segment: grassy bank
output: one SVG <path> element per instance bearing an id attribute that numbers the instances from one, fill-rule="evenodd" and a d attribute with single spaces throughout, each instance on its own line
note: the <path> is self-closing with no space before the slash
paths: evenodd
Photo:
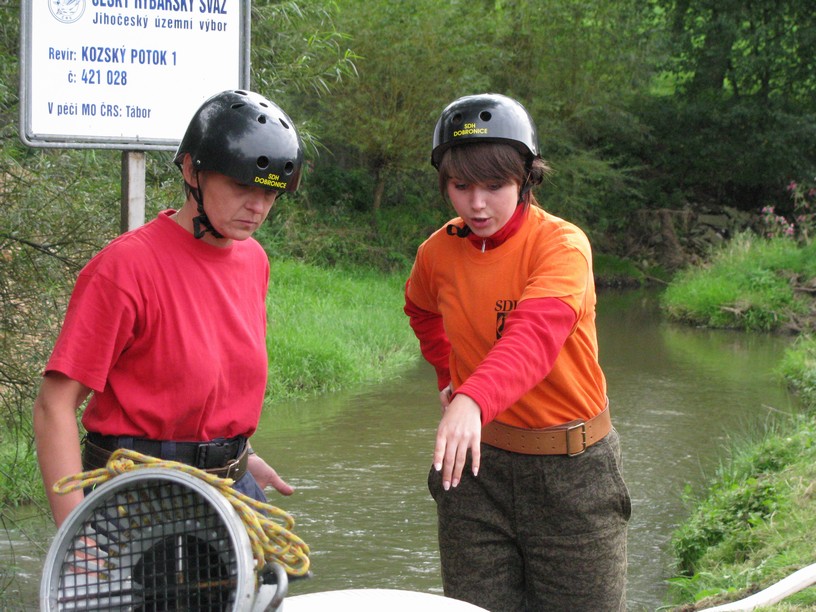
<path id="1" fill-rule="evenodd" d="M 272 262 L 271 280 L 268 301 L 269 330 L 268 341 L 270 364 L 267 401 L 330 392 L 368 382 L 379 382 L 391 378 L 419 357 L 418 345 L 402 309 L 404 304 L 403 291 L 406 274 L 387 274 L 371 272 L 345 272 L 341 270 L 320 268 L 290 261 Z"/>
<path id="2" fill-rule="evenodd" d="M 677 276 L 663 296 L 663 305 L 670 318 L 700 325 L 758 331 L 793 329 L 802 334 L 791 347 L 777 368 L 781 384 L 786 384 L 802 398 L 802 414 L 779 415 L 772 423 L 733 440 L 719 467 L 702 493 L 688 492 L 685 501 L 689 508 L 689 517 L 675 532 L 672 543 L 677 562 L 677 576 L 670 582 L 669 607 L 676 610 L 695 610 L 742 598 L 767 587 L 804 566 L 816 562 L 812 537 L 816 530 L 816 342 L 811 335 L 814 306 L 810 291 L 803 290 L 816 275 L 813 245 L 796 245 L 793 241 L 780 239 L 770 241 L 743 236 L 715 254 L 709 266 Z M 768 609 L 773 610 L 816 609 L 816 588 L 811 587 Z"/>
<path id="3" fill-rule="evenodd" d="M 811 279 L 816 278 L 816 243 L 801 246 L 789 239 L 781 238 L 769 240 L 743 233 L 714 254 L 709 264 L 701 268 L 692 268 L 675 276 L 663 296 L 663 305 L 669 317 L 675 320 L 706 327 L 740 329 L 746 331 L 804 331 L 812 329 L 813 305 Z"/>

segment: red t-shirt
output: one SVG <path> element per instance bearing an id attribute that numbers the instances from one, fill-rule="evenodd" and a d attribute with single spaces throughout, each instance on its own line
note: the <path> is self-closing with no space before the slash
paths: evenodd
<path id="1" fill-rule="evenodd" d="M 267 380 L 266 319 L 265 299 L 269 277 L 269 261 L 263 249 L 255 240 L 235 241 L 225 248 L 218 248 L 196 239 L 169 217 L 173 210 L 158 214 L 158 218 L 113 240 L 88 263 L 80 273 L 70 301 L 63 326 L 45 371 L 58 371 L 94 390 L 82 419 L 85 429 L 103 434 L 181 441 L 206 441 L 221 437 L 250 436 L 257 428 Z"/>

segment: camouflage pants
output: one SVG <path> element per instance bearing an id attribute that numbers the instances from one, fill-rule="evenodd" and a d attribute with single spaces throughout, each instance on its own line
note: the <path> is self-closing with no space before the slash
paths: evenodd
<path id="1" fill-rule="evenodd" d="M 440 552 L 444 595 L 469 602 L 493 612 L 593 611 L 593 612 L 625 610 L 626 553 L 626 530 L 631 511 L 631 500 L 620 470 L 620 442 L 615 429 L 579 457 L 519 455 L 484 444 L 478 478 L 473 477 L 468 466 L 459 486 L 443 492 L 440 474 L 431 469 L 428 487 L 437 503 Z"/>

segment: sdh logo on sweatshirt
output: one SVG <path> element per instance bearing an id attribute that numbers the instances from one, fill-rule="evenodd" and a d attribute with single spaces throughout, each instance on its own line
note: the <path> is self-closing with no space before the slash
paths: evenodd
<path id="1" fill-rule="evenodd" d="M 507 300 L 496 300 L 494 309 L 496 312 L 496 338 L 497 340 L 501 338 L 506 322 L 507 315 L 517 306 L 517 300 Z"/>

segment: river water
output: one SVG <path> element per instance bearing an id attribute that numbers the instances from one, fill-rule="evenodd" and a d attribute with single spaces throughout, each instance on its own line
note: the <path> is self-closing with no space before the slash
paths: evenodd
<path id="1" fill-rule="evenodd" d="M 606 373 L 613 421 L 621 436 L 625 477 L 633 498 L 633 516 L 630 524 L 628 601 L 630 611 L 655 610 L 665 603 L 666 580 L 671 574 L 670 535 L 689 510 L 681 503 L 685 487 L 699 488 L 726 456 L 729 438 L 740 436 L 778 414 L 795 410 L 795 403 L 772 373 L 789 340 L 773 336 L 695 329 L 666 323 L 660 316 L 653 291 L 604 291 L 599 295 L 598 326 L 601 361 Z M 269 501 L 290 513 L 296 521 L 294 532 L 310 545 L 313 577 L 290 583 L 290 595 L 346 588 L 392 588 L 441 593 L 436 542 L 435 507 L 425 486 L 439 411 L 433 371 L 421 362 L 392 382 L 303 401 L 277 404 L 266 409 L 253 445 L 297 490 L 288 499 L 271 492 Z M 37 569 L 44 555 L 11 531 L 17 543 L 15 561 L 23 573 L 11 586 L 35 610 Z M 7 543 L 0 542 L 0 563 L 8 556 Z"/>

